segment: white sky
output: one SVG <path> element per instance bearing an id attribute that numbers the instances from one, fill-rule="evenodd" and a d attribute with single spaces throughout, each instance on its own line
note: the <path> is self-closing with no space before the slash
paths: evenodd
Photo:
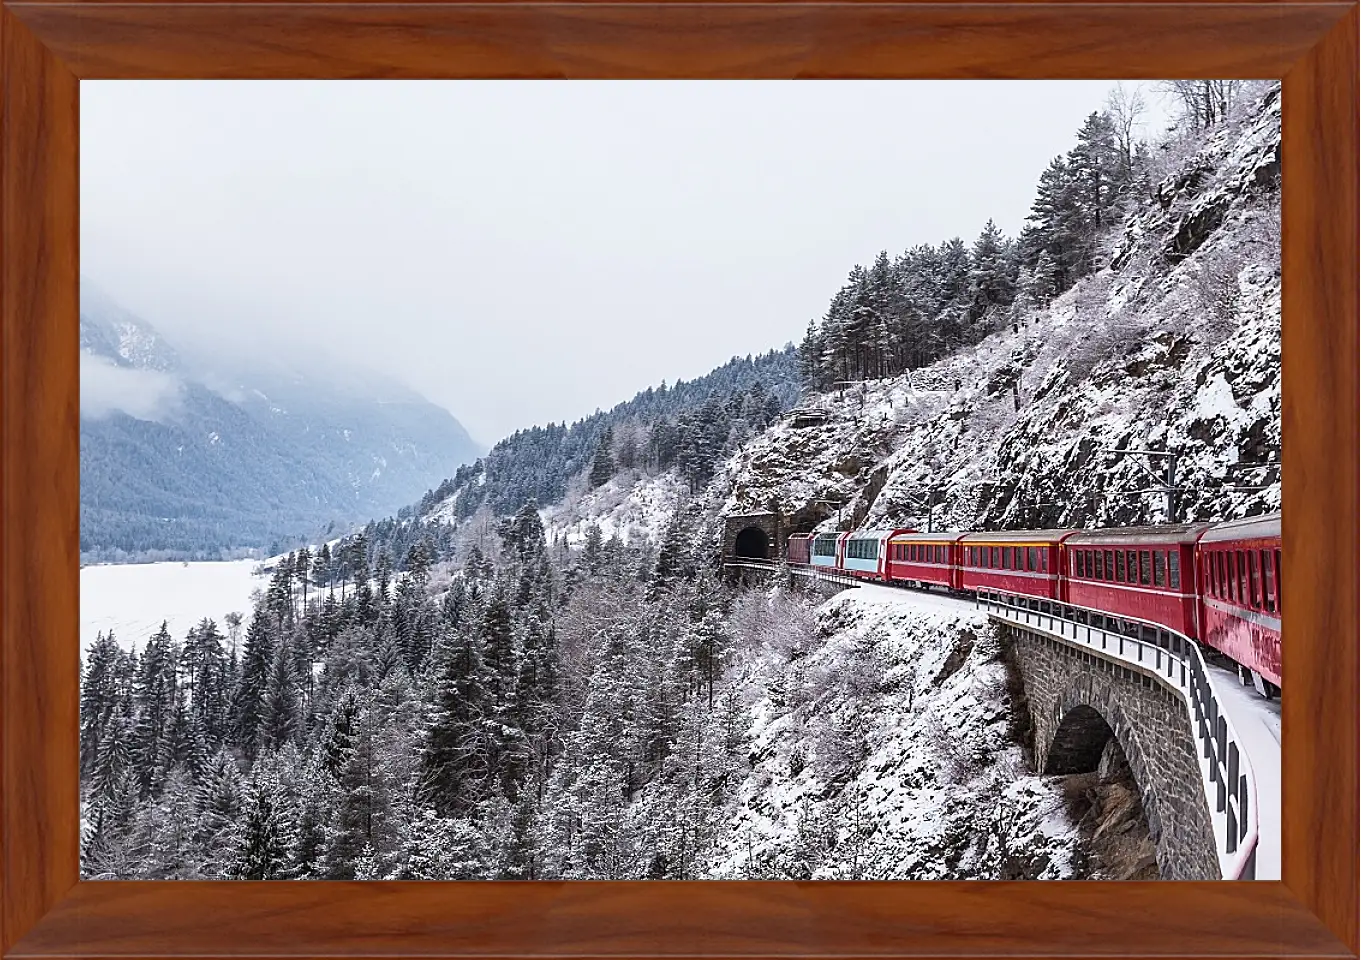
<path id="1" fill-rule="evenodd" d="M 300 356 L 324 344 L 337 355 L 394 376 L 451 411 L 484 444 L 530 424 L 576 419 L 661 381 L 692 378 L 731 358 L 800 340 L 809 318 L 820 317 L 852 265 L 959 234 L 970 242 L 990 216 L 1011 236 L 1022 226 L 1038 176 L 1051 157 L 1068 150 L 1085 115 L 1102 107 L 1110 82 L 1082 81 L 692 82 L 86 81 L 81 84 L 81 273 L 179 343 L 192 338 Z"/>

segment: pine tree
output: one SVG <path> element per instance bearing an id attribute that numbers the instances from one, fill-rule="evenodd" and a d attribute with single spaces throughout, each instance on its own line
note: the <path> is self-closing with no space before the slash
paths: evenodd
<path id="1" fill-rule="evenodd" d="M 160 630 L 150 639 L 138 665 L 134 696 L 136 719 L 133 733 L 132 766 L 140 797 L 144 799 L 156 793 L 172 762 L 169 731 L 176 700 L 176 669 L 177 653 L 164 621 Z"/>
<path id="2" fill-rule="evenodd" d="M 243 799 L 240 831 L 236 839 L 236 847 L 230 869 L 231 876 L 237 879 L 256 880 L 285 879 L 296 842 L 296 812 L 291 808 L 284 791 L 271 770 L 262 770 L 254 774 L 248 783 Z"/>
<path id="3" fill-rule="evenodd" d="M 589 484 L 591 488 L 596 488 L 608 482 L 615 472 L 615 464 L 611 449 L 613 441 L 612 430 L 607 427 L 600 439 L 589 475 Z"/>
<path id="4" fill-rule="evenodd" d="M 300 732 L 300 713 L 291 651 L 282 643 L 276 648 L 262 703 L 263 713 L 259 730 L 259 738 L 263 747 L 276 751 L 294 739 Z"/>
<path id="5" fill-rule="evenodd" d="M 82 777 L 88 777 L 95 767 L 99 747 L 111 722 L 120 710 L 120 695 L 117 672 L 120 652 L 111 632 L 107 634 L 100 632 L 88 653 L 80 689 L 80 770 Z"/>
<path id="6" fill-rule="evenodd" d="M 233 702 L 233 712 L 237 743 L 248 759 L 253 759 L 262 744 L 260 727 L 264 712 L 265 696 L 269 681 L 269 674 L 275 658 L 276 643 L 273 630 L 269 623 L 269 616 L 263 607 L 259 607 L 252 618 L 245 641 L 240 677 Z"/>

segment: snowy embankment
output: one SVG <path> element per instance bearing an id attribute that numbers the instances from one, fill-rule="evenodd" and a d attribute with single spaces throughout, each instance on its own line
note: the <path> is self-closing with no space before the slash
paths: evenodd
<path id="1" fill-rule="evenodd" d="M 657 542 L 686 493 L 686 485 L 672 473 L 649 475 L 630 469 L 617 474 L 604 484 L 594 489 L 573 491 L 562 503 L 540 510 L 549 543 L 560 540 L 575 549 L 584 545 L 589 527 L 593 524 L 599 528 L 603 541 L 618 536 L 624 543 Z"/>
<path id="2" fill-rule="evenodd" d="M 134 645 L 140 650 L 165 620 L 171 636 L 181 641 L 190 628 L 206 617 L 215 619 L 222 630 L 224 616 L 233 611 L 248 617 L 252 608 L 251 593 L 266 586 L 266 582 L 252 574 L 261 562 L 249 560 L 213 562 L 89 565 L 80 570 L 80 643 L 82 654 L 93 644 L 98 633 L 112 631 L 124 650 Z"/>
<path id="3" fill-rule="evenodd" d="M 1058 787 L 1030 773 L 1018 737 L 1013 682 L 990 624 L 969 602 L 867 586 L 846 591 L 819 607 L 807 635 L 767 630 L 764 642 L 741 653 L 739 670 L 752 715 L 752 768 L 740 789 L 731 827 L 708 869 L 713 877 L 916 879 L 983 878 L 1066 878 L 1083 874 L 1083 844 Z"/>

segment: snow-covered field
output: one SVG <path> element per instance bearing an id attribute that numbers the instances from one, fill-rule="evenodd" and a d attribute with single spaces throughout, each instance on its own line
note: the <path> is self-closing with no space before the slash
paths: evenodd
<path id="1" fill-rule="evenodd" d="M 165 620 L 172 636 L 181 640 L 191 627 L 206 616 L 216 620 L 225 634 L 222 619 L 229 612 L 251 613 L 251 593 L 266 586 L 266 580 L 251 575 L 259 560 L 243 560 L 224 562 L 210 562 L 90 565 L 80 570 L 80 641 L 82 653 L 90 647 L 99 632 L 113 631 L 121 647 L 135 646 L 140 650 Z"/>

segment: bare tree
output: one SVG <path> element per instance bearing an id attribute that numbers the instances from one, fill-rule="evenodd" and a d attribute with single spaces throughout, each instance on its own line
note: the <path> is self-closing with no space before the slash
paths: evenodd
<path id="1" fill-rule="evenodd" d="M 1244 81 L 1234 80 L 1171 80 L 1160 83 L 1160 89 L 1175 98 L 1183 107 L 1183 120 L 1189 123 L 1193 129 L 1207 129 L 1227 118 L 1244 85 Z"/>
<path id="2" fill-rule="evenodd" d="M 1120 159 L 1122 173 L 1127 177 L 1132 169 L 1135 143 L 1134 131 L 1139 125 L 1147 105 L 1137 87 L 1127 87 L 1119 81 L 1108 95 L 1106 106 L 1114 128 Z"/>

